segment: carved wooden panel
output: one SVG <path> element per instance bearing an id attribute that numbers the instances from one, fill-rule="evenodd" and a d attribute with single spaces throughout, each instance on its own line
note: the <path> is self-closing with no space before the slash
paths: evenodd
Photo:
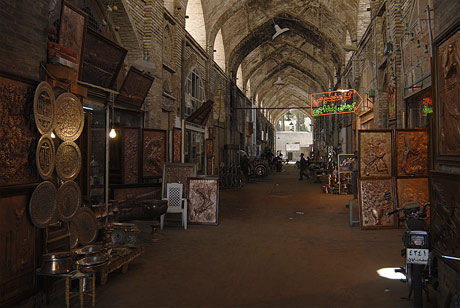
<path id="1" fill-rule="evenodd" d="M 460 123 L 460 29 L 437 48 L 437 74 L 438 96 L 437 102 L 438 104 L 438 127 L 439 125 L 438 140 L 439 154 L 442 156 L 460 155 L 460 125 L 457 124 Z"/>
<path id="2" fill-rule="evenodd" d="M 182 141 L 181 136 L 182 138 L 182 133 L 181 129 L 177 128 L 174 128 L 173 133 L 173 162 L 176 163 L 180 163 L 181 161 L 181 149 Z"/>
<path id="3" fill-rule="evenodd" d="M 360 177 L 365 178 L 376 177 L 380 178 L 385 177 L 391 177 L 392 173 L 392 131 L 382 131 L 360 130 L 359 133 L 359 150 L 360 172 Z"/>
<path id="4" fill-rule="evenodd" d="M 428 176 L 428 134 L 427 130 L 396 130 L 396 162 L 397 160 L 396 169 L 396 176 Z"/>
<path id="5" fill-rule="evenodd" d="M 166 160 L 166 131 L 162 130 L 144 129 L 143 132 L 143 138 L 142 153 L 143 157 L 142 164 L 142 177 L 153 177 L 162 176 L 163 172 L 163 165 Z"/>
<path id="6" fill-rule="evenodd" d="M 386 214 L 394 209 L 393 188 L 393 183 L 392 179 L 378 179 L 373 180 L 361 180 L 359 184 L 360 190 L 360 221 L 362 229 L 373 229 L 395 227 L 395 220 L 393 216 L 387 216 Z"/>
<path id="7" fill-rule="evenodd" d="M 140 128 L 123 128 L 122 137 L 122 156 L 123 161 L 122 168 L 122 178 L 124 184 L 134 184 L 139 182 L 139 154 Z"/>
<path id="8" fill-rule="evenodd" d="M 433 249 L 443 255 L 460 257 L 460 175 L 440 172 L 430 172 L 431 182 L 431 218 L 430 227 Z M 460 272 L 460 263 L 455 261 L 451 262 L 447 261 Z"/>
<path id="9" fill-rule="evenodd" d="M 35 233 L 36 229 L 31 223 L 28 217 L 27 210 L 29 195 L 25 194 L 23 195 L 0 198 L 0 300 L 0 306 L 12 300 L 22 298 L 31 294 L 34 288 L 36 250 L 36 237 Z"/>
<path id="10" fill-rule="evenodd" d="M 0 162 L 0 186 L 7 185 L 33 183 L 39 181 L 34 159 L 38 134 L 32 119 L 34 118 L 32 105 L 33 105 L 34 86 L 26 82 L 11 79 L 5 76 L 0 76 Z"/>
<path id="11" fill-rule="evenodd" d="M 407 203 L 417 202 L 418 204 L 423 205 L 429 201 L 429 193 L 428 178 L 402 178 L 397 180 L 397 188 L 398 202 L 397 207 L 401 208 Z M 428 218 L 431 210 L 427 207 Z"/>

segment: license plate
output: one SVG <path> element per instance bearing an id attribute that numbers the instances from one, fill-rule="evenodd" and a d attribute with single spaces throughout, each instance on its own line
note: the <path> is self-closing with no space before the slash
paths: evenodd
<path id="1" fill-rule="evenodd" d="M 406 253 L 406 261 L 407 263 L 418 264 L 428 264 L 429 254 L 429 249 L 425 249 L 407 248 Z"/>

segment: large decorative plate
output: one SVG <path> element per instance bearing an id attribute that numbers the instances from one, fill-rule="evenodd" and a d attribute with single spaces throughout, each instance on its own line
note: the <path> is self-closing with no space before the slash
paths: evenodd
<path id="1" fill-rule="evenodd" d="M 45 180 L 50 179 L 53 173 L 55 165 L 55 149 L 54 142 L 50 136 L 51 135 L 43 135 L 40 139 L 37 146 L 36 151 L 36 163 L 38 171 L 41 177 Z"/>
<path id="2" fill-rule="evenodd" d="M 56 153 L 56 171 L 60 179 L 64 181 L 74 180 L 78 175 L 80 171 L 81 165 L 81 154 L 78 146 L 73 142 L 69 141 L 61 144 L 58 149 Z"/>
<path id="3" fill-rule="evenodd" d="M 61 221 L 66 222 L 70 220 L 76 213 L 80 207 L 82 200 L 80 188 L 76 182 L 72 181 L 66 181 L 58 190 L 57 195 L 56 212 L 57 216 Z"/>
<path id="4" fill-rule="evenodd" d="M 98 228 L 97 224 L 97 220 L 93 211 L 89 208 L 85 207 L 81 207 L 72 219 L 71 222 L 75 223 L 77 229 L 78 237 L 80 244 L 85 245 L 89 244 L 95 241 L 97 236 Z"/>
<path id="5" fill-rule="evenodd" d="M 56 134 L 61 140 L 66 141 L 73 141 L 79 138 L 83 130 L 84 126 L 84 113 L 83 108 L 80 101 L 74 94 L 68 93 L 63 93 L 57 98 L 56 103 L 56 111 L 55 130 Z"/>
<path id="6" fill-rule="evenodd" d="M 41 134 L 50 134 L 54 128 L 55 122 L 55 98 L 54 93 L 51 86 L 47 82 L 43 81 L 37 86 L 34 97 L 34 117 L 36 125 L 38 129 Z"/>
<path id="7" fill-rule="evenodd" d="M 32 194 L 29 204 L 29 212 L 32 222 L 36 227 L 40 228 L 44 228 L 48 226 L 51 222 L 55 213 L 56 203 L 56 199 L 57 191 L 53 183 L 49 181 L 44 181 L 37 186 Z"/>
<path id="8" fill-rule="evenodd" d="M 73 249 L 77 247 L 79 242 L 78 234 L 78 230 L 76 225 L 75 222 L 71 221 L 69 221 L 69 234 L 70 248 Z"/>

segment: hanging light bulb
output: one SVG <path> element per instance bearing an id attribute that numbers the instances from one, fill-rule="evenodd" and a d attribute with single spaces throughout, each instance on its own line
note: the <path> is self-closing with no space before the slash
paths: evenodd
<path id="1" fill-rule="evenodd" d="M 417 48 L 420 48 L 420 40 L 417 40 Z"/>
<path id="2" fill-rule="evenodd" d="M 428 54 L 428 46 L 429 45 L 425 44 L 424 53 L 427 54 Z"/>
<path id="3" fill-rule="evenodd" d="M 116 138 L 117 134 L 114 128 L 112 128 L 109 133 L 109 137 L 113 139 Z"/>
<path id="4" fill-rule="evenodd" d="M 53 139 L 57 138 L 56 137 L 53 131 L 52 130 L 50 137 Z"/>

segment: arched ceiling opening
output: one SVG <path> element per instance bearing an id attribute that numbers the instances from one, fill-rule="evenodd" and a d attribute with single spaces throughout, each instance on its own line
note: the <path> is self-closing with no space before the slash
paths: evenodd
<path id="1" fill-rule="evenodd" d="M 189 0 L 189 4 L 200 2 L 206 31 L 207 50 L 219 52 L 219 64 L 247 94 L 257 98 L 258 105 L 267 108 L 277 108 L 298 107 L 308 114 L 310 93 L 329 91 L 336 86 L 336 77 L 342 70 L 348 57 L 350 49 L 356 46 L 365 21 L 358 19 L 366 12 L 370 0 L 228 0 L 224 1 L 206 0 Z M 275 122 L 288 109 L 268 109 L 263 111 Z M 275 24 L 290 30 L 272 39 L 275 32 Z M 273 85 L 279 76 L 283 80 L 283 85 Z M 217 61 L 217 53 L 213 57 Z"/>

